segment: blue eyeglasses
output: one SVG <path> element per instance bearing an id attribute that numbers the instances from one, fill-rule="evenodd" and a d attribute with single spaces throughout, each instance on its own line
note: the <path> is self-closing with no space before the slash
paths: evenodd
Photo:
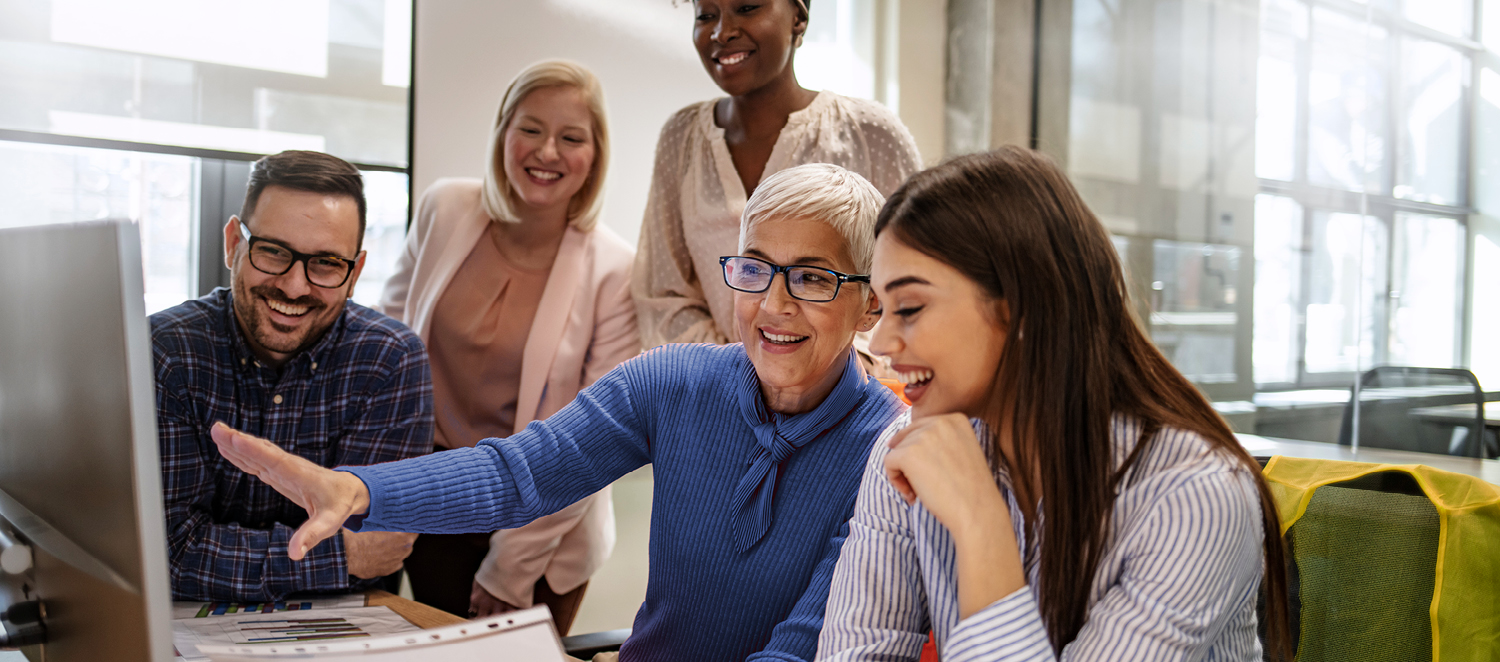
<path id="1" fill-rule="evenodd" d="M 757 258 L 738 256 L 725 256 L 720 258 L 725 283 L 734 290 L 751 293 L 767 292 L 777 273 L 784 273 L 787 292 L 795 299 L 812 302 L 825 302 L 835 300 L 843 282 L 871 283 L 869 275 L 850 275 L 819 267 L 799 265 L 781 266 Z"/>

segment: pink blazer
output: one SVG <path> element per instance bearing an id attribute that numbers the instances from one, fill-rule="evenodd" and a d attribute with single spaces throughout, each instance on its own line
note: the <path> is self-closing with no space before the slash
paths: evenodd
<path id="1" fill-rule="evenodd" d="M 562 240 L 525 345 L 515 431 L 558 411 L 607 371 L 641 351 L 630 285 L 634 249 L 606 227 L 598 226 L 588 233 L 569 228 Z M 475 579 L 493 595 L 509 604 L 527 608 L 533 604 L 532 588 L 542 575 L 559 595 L 581 586 L 607 559 L 614 543 L 614 518 L 608 487 L 592 496 L 523 527 L 493 533 L 489 554 Z M 383 312 L 408 324 L 424 341 L 428 341 L 432 309 L 491 221 L 480 204 L 481 182 L 476 179 L 440 179 L 421 198 L 395 275 L 387 282 L 380 306 Z"/>

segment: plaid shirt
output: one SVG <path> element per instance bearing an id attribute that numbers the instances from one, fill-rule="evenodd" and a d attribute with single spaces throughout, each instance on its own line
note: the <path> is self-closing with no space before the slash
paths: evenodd
<path id="1" fill-rule="evenodd" d="M 424 454 L 433 448 L 433 403 L 428 359 L 420 339 L 401 323 L 350 301 L 324 337 L 276 371 L 257 362 L 235 321 L 231 291 L 223 288 L 150 317 L 155 368 L 159 436 L 173 598 L 200 600 L 273 600 L 294 592 L 363 590 L 374 583 L 348 575 L 342 536 L 334 536 L 313 548 L 301 562 L 288 559 L 288 542 L 295 528 L 307 518 L 305 510 L 222 458 L 208 432 L 216 420 L 270 441 L 323 467 L 382 463 Z"/>

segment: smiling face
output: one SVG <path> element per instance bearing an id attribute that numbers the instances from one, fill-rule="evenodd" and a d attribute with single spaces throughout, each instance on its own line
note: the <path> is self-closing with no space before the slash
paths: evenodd
<path id="1" fill-rule="evenodd" d="M 843 283 L 835 300 L 824 302 L 801 301 L 790 296 L 785 285 L 785 274 L 777 274 L 765 293 L 734 292 L 735 319 L 740 338 L 762 384 L 770 408 L 787 414 L 813 409 L 837 384 L 855 333 L 873 324 L 873 301 L 867 290 L 856 283 Z M 856 271 L 846 239 L 827 223 L 816 219 L 790 218 L 770 218 L 752 224 L 745 233 L 743 254 L 776 264 L 817 266 L 850 275 Z"/>
<path id="2" fill-rule="evenodd" d="M 232 217 L 225 227 L 226 262 L 231 270 L 235 316 L 254 354 L 265 364 L 277 367 L 318 341 L 337 319 L 362 270 L 366 253 L 357 250 L 359 226 L 357 201 L 349 196 L 309 192 L 272 185 L 262 190 L 251 219 Z M 304 254 L 339 256 L 357 262 L 347 281 L 339 288 L 322 288 L 307 281 L 304 262 L 294 263 L 287 272 L 278 276 L 262 272 L 249 262 L 248 246 L 238 230 L 242 221 L 255 237 L 271 240 Z"/>
<path id="3" fill-rule="evenodd" d="M 585 185 L 592 171 L 596 152 L 592 116 L 584 93 L 578 88 L 556 86 L 536 89 L 518 103 L 513 117 L 505 130 L 503 146 L 505 175 L 513 189 L 518 213 L 565 214 L 571 200 Z"/>
<path id="4" fill-rule="evenodd" d="M 892 366 L 906 385 L 905 394 L 912 404 L 914 418 L 959 411 L 970 417 L 980 417 L 995 378 L 1008 330 L 1008 306 L 985 293 L 979 285 L 949 265 L 905 245 L 895 237 L 895 232 L 885 231 L 877 238 L 872 269 L 872 283 L 881 304 L 881 318 L 872 337 L 870 351 L 890 358 Z"/>
<path id="5" fill-rule="evenodd" d="M 694 0 L 695 17 L 693 40 L 703 65 L 718 87 L 731 96 L 740 96 L 765 87 L 783 76 L 793 76 L 792 67 L 796 37 L 806 30 L 806 19 L 793 0 Z"/>

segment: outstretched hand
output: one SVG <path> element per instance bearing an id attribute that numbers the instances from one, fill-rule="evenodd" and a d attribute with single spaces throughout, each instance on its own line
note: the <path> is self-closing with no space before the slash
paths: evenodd
<path id="1" fill-rule="evenodd" d="M 309 550 L 324 540 L 338 533 L 348 518 L 366 512 L 369 506 L 369 492 L 363 481 L 349 473 L 332 471 L 286 451 L 268 441 L 233 429 L 221 422 L 212 426 L 211 435 L 223 456 L 240 469 L 259 478 L 277 491 L 308 511 L 310 517 L 295 532 L 288 545 L 288 555 L 293 560 L 301 560 Z"/>

